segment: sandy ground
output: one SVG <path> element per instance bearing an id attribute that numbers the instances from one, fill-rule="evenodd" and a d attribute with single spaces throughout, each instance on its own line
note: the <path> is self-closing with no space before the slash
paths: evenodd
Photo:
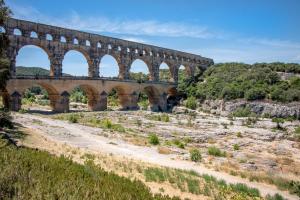
<path id="1" fill-rule="evenodd" d="M 100 152 L 124 157 L 126 158 L 153 164 L 162 166 L 187 170 L 194 170 L 201 174 L 205 173 L 216 177 L 219 179 L 223 179 L 229 183 L 243 183 L 251 187 L 259 189 L 262 195 L 279 193 L 280 194 L 288 199 L 299 199 L 297 196 L 291 195 L 287 192 L 278 190 L 275 186 L 268 185 L 263 183 L 251 182 L 245 179 L 222 172 L 215 171 L 206 167 L 202 164 L 198 164 L 178 158 L 178 154 L 158 154 L 157 147 L 137 146 L 129 143 L 118 137 L 113 138 L 103 137 L 103 129 L 90 127 L 77 124 L 72 124 L 68 122 L 30 114 L 22 114 L 14 113 L 14 121 L 30 129 L 35 130 L 47 138 L 55 143 L 63 143 L 83 150 Z"/>

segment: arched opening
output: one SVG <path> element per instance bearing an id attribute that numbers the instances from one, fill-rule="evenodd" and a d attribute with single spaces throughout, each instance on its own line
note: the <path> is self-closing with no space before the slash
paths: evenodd
<path id="1" fill-rule="evenodd" d="M 101 43 L 99 42 L 97 42 L 97 48 L 101 48 Z"/>
<path id="2" fill-rule="evenodd" d="M 93 111 L 95 109 L 95 105 L 97 102 L 97 95 L 96 91 L 92 86 L 86 85 L 80 85 L 76 87 L 75 87 L 70 94 L 70 107 L 74 110 L 89 110 Z"/>
<path id="3" fill-rule="evenodd" d="M 38 34 L 36 32 L 32 31 L 30 34 L 30 37 L 33 38 L 38 38 Z"/>
<path id="4" fill-rule="evenodd" d="M 139 82 L 141 82 L 149 80 L 149 70 L 147 65 L 144 61 L 140 59 L 136 59 L 131 65 L 130 70 L 130 79 L 135 80 Z"/>
<path id="5" fill-rule="evenodd" d="M 78 45 L 79 43 L 78 39 L 76 38 L 73 39 L 73 44 Z"/>
<path id="6" fill-rule="evenodd" d="M 107 106 L 108 110 L 118 110 L 120 107 L 119 99 L 118 97 L 118 93 L 117 89 L 114 88 L 108 93 L 107 98 Z"/>
<path id="7" fill-rule="evenodd" d="M 119 74 L 119 66 L 116 60 L 113 56 L 109 55 L 102 56 L 99 68 L 99 76 L 102 77 L 118 78 Z"/>
<path id="8" fill-rule="evenodd" d="M 62 37 L 61 35 L 60 42 L 65 43 L 66 43 L 66 39 L 63 35 Z"/>
<path id="9" fill-rule="evenodd" d="M 52 91 L 46 89 L 40 85 L 35 85 L 31 87 L 27 89 L 26 89 L 22 96 L 21 105 L 21 109 L 23 110 L 32 111 L 37 110 L 50 111 L 52 110 L 51 105 L 51 103 L 49 97 L 49 93 L 54 93 L 56 92 Z"/>
<path id="10" fill-rule="evenodd" d="M 80 52 L 76 50 L 69 50 L 64 56 L 62 67 L 63 76 L 88 76 L 88 63 L 86 57 Z"/>
<path id="11" fill-rule="evenodd" d="M 41 83 L 37 83 L 30 86 L 24 91 L 23 92 L 21 96 L 21 109 L 26 110 L 32 112 L 40 111 L 45 112 L 53 111 L 57 108 L 57 104 L 59 96 L 60 96 L 57 90 L 52 86 L 48 84 Z"/>
<path id="12" fill-rule="evenodd" d="M 153 86 L 147 86 L 149 87 L 145 87 L 141 93 L 142 94 L 144 99 L 145 105 L 147 105 L 147 109 L 150 105 L 150 109 L 153 110 L 157 111 L 161 111 L 162 109 L 159 108 L 159 91 Z M 142 109 L 142 106 L 141 107 Z"/>
<path id="13" fill-rule="evenodd" d="M 46 34 L 46 40 L 52 41 L 53 39 L 52 35 L 50 34 Z"/>
<path id="14" fill-rule="evenodd" d="M 18 52 L 18 54 L 16 58 L 16 75 L 19 76 L 39 76 L 43 75 L 46 76 L 50 75 L 50 61 L 47 52 L 43 49 L 39 47 L 32 45 L 26 45 L 21 48 Z"/>
<path id="15" fill-rule="evenodd" d="M 182 65 L 179 67 L 178 74 L 178 79 L 179 81 L 184 79 L 187 78 L 187 70 L 186 66 Z"/>
<path id="16" fill-rule="evenodd" d="M 4 27 L 2 26 L 0 26 L 0 33 L 6 33 L 6 31 Z"/>
<path id="17" fill-rule="evenodd" d="M 86 42 L 86 46 L 91 46 L 91 44 L 89 40 L 86 40 L 85 44 Z"/>
<path id="18" fill-rule="evenodd" d="M 170 69 L 168 65 L 164 62 L 162 62 L 159 68 L 159 79 L 160 81 L 164 81 L 166 82 L 170 81 L 171 77 Z"/>
<path id="19" fill-rule="evenodd" d="M 21 33 L 20 29 L 15 28 L 13 32 L 14 35 L 21 36 L 22 35 L 22 31 Z"/>

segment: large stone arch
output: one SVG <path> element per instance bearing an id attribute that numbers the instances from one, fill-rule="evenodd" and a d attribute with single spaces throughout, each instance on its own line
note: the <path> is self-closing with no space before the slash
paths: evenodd
<path id="1" fill-rule="evenodd" d="M 152 71 L 151 64 L 147 59 L 140 57 L 142 58 L 136 58 L 132 59 L 130 64 L 129 67 L 129 72 L 133 72 L 130 70 L 132 70 L 132 66 L 134 62 L 139 61 L 140 61 L 146 65 L 148 72 L 149 80 L 153 80 L 155 78 L 151 75 L 153 75 Z"/>
<path id="2" fill-rule="evenodd" d="M 159 89 L 154 86 L 149 85 L 149 86 L 144 87 L 143 90 L 148 97 L 150 105 L 150 109 L 155 112 L 162 111 L 167 111 L 167 93 L 165 92 L 160 91 Z"/>
<path id="3" fill-rule="evenodd" d="M 108 58 L 112 58 L 115 62 L 116 63 L 118 68 L 118 72 L 117 77 L 120 77 L 120 74 L 122 70 L 121 67 L 122 69 L 122 65 L 120 63 L 120 58 L 119 56 L 115 54 L 108 53 L 106 54 L 102 54 L 100 55 L 99 70 L 100 76 L 102 76 L 101 72 L 103 65 L 103 58 L 107 57 Z"/>
<path id="4" fill-rule="evenodd" d="M 50 65 L 49 68 L 50 74 L 48 75 L 51 75 L 52 74 L 54 69 L 52 67 L 51 61 L 52 55 L 51 51 L 44 45 L 40 43 L 25 43 L 27 44 L 18 45 L 15 50 L 15 54 L 12 62 L 14 62 L 13 67 L 15 68 L 11 69 L 14 73 L 13 74 L 17 73 L 16 72 L 16 64 L 17 60 L 16 60 L 18 56 L 20 51 L 25 48 L 32 46 L 36 47 L 37 48 L 47 55 L 49 60 Z"/>
<path id="5" fill-rule="evenodd" d="M 25 91 L 35 86 L 39 86 L 47 91 L 50 102 L 51 110 L 60 112 L 61 111 L 60 107 L 61 101 L 60 91 L 52 85 L 44 82 L 42 81 L 29 81 L 31 82 L 26 82 L 26 84 L 20 84 L 20 85 L 16 91 L 14 88 L 10 88 L 6 91 L 6 95 L 5 96 L 11 103 L 9 104 L 13 107 L 11 107 L 12 110 L 17 111 L 22 108 L 21 107 L 21 100 L 24 96 Z"/>
<path id="6" fill-rule="evenodd" d="M 101 98 L 101 94 L 99 94 L 98 89 L 93 86 L 89 84 L 79 84 L 72 88 L 72 90 L 68 92 L 70 93 L 76 88 L 78 87 L 82 89 L 85 93 L 87 95 L 88 103 L 87 101 L 88 107 L 88 109 L 91 111 L 97 111 L 104 110 L 102 105 Z M 106 107 L 105 108 L 106 110 Z"/>
<path id="7" fill-rule="evenodd" d="M 127 84 L 114 84 L 116 85 L 111 85 L 110 87 L 106 89 L 108 95 L 112 90 L 116 90 L 118 98 L 119 103 L 121 106 L 121 110 L 135 110 L 139 108 L 137 102 L 138 104 L 138 94 L 139 96 L 138 88 L 135 86 Z"/>
<path id="8" fill-rule="evenodd" d="M 163 64 L 167 65 L 168 68 L 167 68 L 169 72 L 169 76 L 167 81 L 174 82 L 175 82 L 176 78 L 175 79 L 176 74 L 175 69 L 176 71 L 176 66 L 170 62 L 169 62 L 165 60 L 163 62 L 162 60 L 160 64 L 159 65 L 159 70 L 161 69 L 162 65 L 165 65 Z M 161 73 L 159 76 L 159 80 L 161 81 L 162 80 Z"/>

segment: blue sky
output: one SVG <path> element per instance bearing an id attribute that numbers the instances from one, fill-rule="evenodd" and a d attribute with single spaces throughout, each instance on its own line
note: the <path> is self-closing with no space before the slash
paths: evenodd
<path id="1" fill-rule="evenodd" d="M 285 62 L 295 62 L 300 63 L 300 0 L 253 0 L 249 1 L 237 0 L 138 0 L 91 0 L 87 1 L 77 0 L 5 0 L 11 8 L 16 18 L 23 19 L 81 30 L 160 46 L 189 52 L 212 58 L 217 62 L 243 62 L 247 63 L 280 61 Z M 48 59 L 42 51 L 29 47 L 20 52 L 16 63 L 20 65 L 49 67 Z M 64 72 L 79 75 L 87 74 L 87 65 L 82 55 L 75 52 L 71 52 L 66 55 L 64 63 Z M 101 62 L 100 70 L 104 76 L 117 74 L 117 69 L 111 58 L 106 58 Z M 140 62 L 136 62 L 133 66 L 133 71 L 144 71 L 146 67 Z"/>

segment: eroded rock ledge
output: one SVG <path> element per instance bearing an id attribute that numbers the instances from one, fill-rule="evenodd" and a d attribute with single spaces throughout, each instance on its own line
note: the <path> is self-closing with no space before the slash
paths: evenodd
<path id="1" fill-rule="evenodd" d="M 281 103 L 265 101 L 256 101 L 236 100 L 232 101 L 216 100 L 206 100 L 201 104 L 203 110 L 209 110 L 213 113 L 219 114 L 224 116 L 228 115 L 233 112 L 239 108 L 244 108 L 249 107 L 250 111 L 259 115 L 263 115 L 273 117 L 294 117 L 298 119 L 300 119 L 300 102 L 285 103 Z"/>

